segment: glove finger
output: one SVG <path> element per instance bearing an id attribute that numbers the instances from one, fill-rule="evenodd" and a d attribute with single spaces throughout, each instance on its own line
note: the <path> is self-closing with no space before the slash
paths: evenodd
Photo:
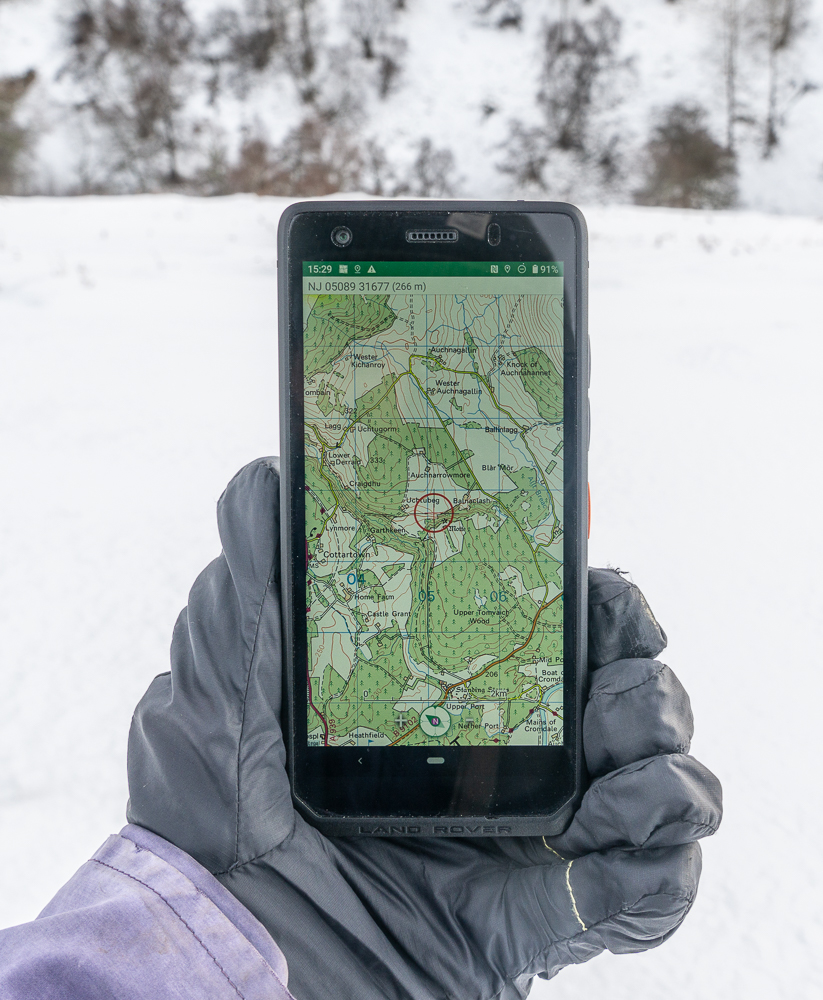
<path id="1" fill-rule="evenodd" d="M 129 739 L 128 768 L 130 796 L 128 819 L 170 840 L 215 873 L 270 850 L 290 833 L 294 821 L 279 720 L 282 686 L 279 575 L 279 460 L 265 459 L 249 464 L 234 477 L 218 503 L 218 523 L 224 552 L 198 576 L 174 630 L 171 653 L 171 672 L 156 678 L 135 711 Z"/>
<path id="2" fill-rule="evenodd" d="M 672 847 L 637 851 L 615 850 L 587 855 L 574 861 L 562 861 L 547 851 L 548 863 L 507 872 L 503 887 L 496 878 L 468 883 L 461 903 L 461 921 L 471 926 L 491 965 L 513 978 L 527 979 L 538 974 L 551 976 L 569 964 L 584 962 L 606 949 L 615 953 L 638 952 L 657 946 L 677 929 L 694 901 L 701 869 L 701 853 L 698 843 Z"/>
<path id="3" fill-rule="evenodd" d="M 688 695 L 674 673 L 666 665 L 651 659 L 616 660 L 591 674 L 588 700 L 584 716 L 583 739 L 587 765 L 590 775 L 599 776 L 634 762 L 660 754 L 688 752 L 693 732 L 693 718 Z"/>
<path id="4" fill-rule="evenodd" d="M 586 856 L 568 870 L 568 887 L 576 907 L 580 931 L 585 942 L 583 960 L 589 957 L 585 952 L 595 947 L 599 952 L 604 947 L 615 954 L 639 952 L 658 946 L 678 928 L 694 902 L 702 866 L 702 853 L 698 843 L 640 851 L 614 851 Z M 576 955 L 573 945 L 569 953 Z"/>
<path id="5" fill-rule="evenodd" d="M 620 659 L 637 658 L 653 658 L 666 647 L 667 641 L 665 633 L 659 625 L 639 588 L 615 570 L 589 568 L 589 667 L 593 670 Z"/>
<path id="6" fill-rule="evenodd" d="M 546 840 L 557 852 L 574 856 L 616 848 L 662 847 L 684 844 L 712 834 L 717 830 L 722 816 L 722 789 L 716 777 L 695 758 L 682 754 L 667 754 L 636 762 L 597 780 L 589 787 L 568 829 L 562 835 Z"/>

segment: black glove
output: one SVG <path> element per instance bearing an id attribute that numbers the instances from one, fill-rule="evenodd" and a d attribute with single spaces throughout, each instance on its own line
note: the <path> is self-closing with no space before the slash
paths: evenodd
<path id="1" fill-rule="evenodd" d="M 582 962 L 604 950 L 630 953 L 658 945 L 678 927 L 694 901 L 701 865 L 699 839 L 716 831 L 722 813 L 718 779 L 687 753 L 693 726 L 688 697 L 670 669 L 653 658 L 667 642 L 638 588 L 612 570 L 590 570 L 590 689 L 584 724 L 585 754 L 593 780 L 568 830 L 556 838 L 444 839 L 326 838 L 294 813 L 279 722 L 281 702 L 281 636 L 278 459 L 264 459 L 248 465 L 230 483 L 217 506 L 223 553 L 198 578 L 174 630 L 170 672 L 156 677 L 136 710 L 128 743 L 129 821 L 159 834 L 197 859 L 263 922 L 286 956 L 296 1000 L 391 1000 L 395 998 L 473 1000 L 524 998 L 534 975 L 552 976 L 569 963 Z"/>

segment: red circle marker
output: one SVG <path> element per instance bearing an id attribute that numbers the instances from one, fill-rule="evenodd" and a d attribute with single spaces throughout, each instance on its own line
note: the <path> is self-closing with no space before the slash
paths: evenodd
<path id="1" fill-rule="evenodd" d="M 414 510 L 414 517 L 416 522 L 421 529 L 429 533 L 438 533 L 445 530 L 451 525 L 454 515 L 454 509 L 448 498 L 438 493 L 429 493 L 424 495 L 416 502 Z M 418 510 L 421 503 L 431 497 L 436 497 L 443 500 L 448 507 L 449 515 L 449 520 L 441 526 L 437 528 L 430 528 L 422 524 L 418 515 Z M 443 512 L 428 512 L 438 514 Z"/>

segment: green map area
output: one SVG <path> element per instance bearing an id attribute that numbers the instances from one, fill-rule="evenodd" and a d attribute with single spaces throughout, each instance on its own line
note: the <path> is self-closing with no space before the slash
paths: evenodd
<path id="1" fill-rule="evenodd" d="M 439 294 L 304 295 L 306 535 L 309 662 L 309 745 L 549 745 L 563 742 L 563 345 L 562 296 L 555 294 Z"/>

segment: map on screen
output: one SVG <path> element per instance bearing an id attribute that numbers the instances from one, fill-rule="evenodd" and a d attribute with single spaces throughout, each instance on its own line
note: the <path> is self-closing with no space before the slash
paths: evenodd
<path id="1" fill-rule="evenodd" d="M 308 660 L 308 742 L 310 746 L 377 746 L 556 745 L 563 741 L 563 265 L 528 264 L 460 265 L 364 262 L 346 265 L 304 265 L 304 394 Z"/>

